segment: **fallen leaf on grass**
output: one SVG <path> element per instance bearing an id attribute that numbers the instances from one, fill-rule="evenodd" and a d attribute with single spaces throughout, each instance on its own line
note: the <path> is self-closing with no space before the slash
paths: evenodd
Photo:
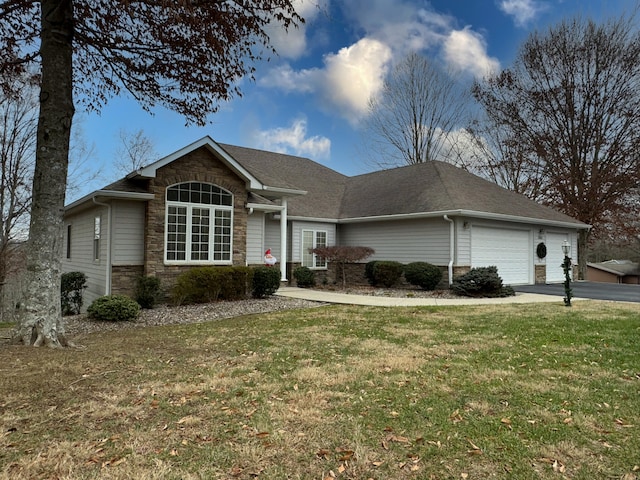
<path id="1" fill-rule="evenodd" d="M 472 450 L 469 451 L 469 453 L 477 454 L 481 454 L 482 452 L 481 448 L 479 447 L 475 444 L 469 439 L 467 437 L 467 440 L 470 445 L 472 449 Z"/>
<path id="2" fill-rule="evenodd" d="M 632 428 L 633 426 L 633 425 L 620 418 L 615 419 L 615 424 L 619 425 L 624 428 Z"/>
<path id="3" fill-rule="evenodd" d="M 554 472 L 563 473 L 564 473 L 566 469 L 565 465 L 558 461 L 559 460 L 554 460 L 552 467 Z"/>

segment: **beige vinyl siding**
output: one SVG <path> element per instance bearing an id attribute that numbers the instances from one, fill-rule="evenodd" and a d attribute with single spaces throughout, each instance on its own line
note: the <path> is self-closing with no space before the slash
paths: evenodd
<path id="1" fill-rule="evenodd" d="M 280 249 L 281 244 L 280 239 L 280 218 L 276 219 L 270 218 L 272 214 L 266 214 L 265 218 L 264 233 L 264 242 L 262 256 L 264 256 L 264 252 L 266 249 L 270 249 L 273 256 L 280 262 L 282 261 L 282 257 Z"/>
<path id="2" fill-rule="evenodd" d="M 326 245 L 328 246 L 332 246 L 336 245 L 336 224 L 317 222 L 294 221 L 291 225 L 291 262 L 302 262 L 302 231 L 322 231 L 327 232 Z"/>
<path id="3" fill-rule="evenodd" d="M 263 212 L 255 212 L 247 217 L 247 252 L 246 256 L 247 260 L 247 264 L 262 264 L 264 260 L 264 220 L 265 216 Z"/>
<path id="4" fill-rule="evenodd" d="M 471 229 L 470 227 L 472 220 L 468 218 L 461 217 L 457 217 L 453 219 L 455 221 L 456 237 L 456 248 L 455 265 L 460 265 L 467 266 L 471 264 Z"/>
<path id="5" fill-rule="evenodd" d="M 113 220 L 111 228 L 113 232 L 112 255 L 112 265 L 142 265 L 144 262 L 144 238 L 145 216 L 145 202 L 126 202 L 118 201 L 112 203 L 112 216 Z M 103 228 L 107 228 L 108 223 L 105 217 Z M 105 234 L 105 244 L 107 239 Z"/>
<path id="6" fill-rule="evenodd" d="M 64 252 L 67 250 L 66 226 L 71 225 L 72 236 L 71 241 L 71 258 L 67 259 L 65 254 L 62 263 L 62 269 L 63 273 L 74 271 L 83 272 L 87 277 L 87 286 L 83 298 L 85 307 L 89 305 L 94 299 L 106 293 L 106 264 L 108 237 L 108 230 L 107 209 L 103 207 L 96 207 L 66 218 L 65 225 Z M 94 260 L 93 242 L 94 238 L 94 223 L 96 215 L 101 215 L 100 256 L 98 261 Z"/>
<path id="7" fill-rule="evenodd" d="M 418 261 L 423 261 L 439 265 L 447 265 L 449 261 L 450 244 L 449 239 L 449 223 L 439 219 L 417 219 L 380 222 L 346 224 L 340 225 L 339 236 L 340 245 L 363 246 L 370 247 L 375 250 L 375 254 L 366 260 L 391 260 L 406 263 Z"/>

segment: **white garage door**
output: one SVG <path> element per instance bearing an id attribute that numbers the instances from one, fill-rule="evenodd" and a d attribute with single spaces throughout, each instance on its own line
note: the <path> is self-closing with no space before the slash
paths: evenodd
<path id="1" fill-rule="evenodd" d="M 533 250 L 531 246 L 531 235 L 529 231 L 523 230 L 515 230 L 473 226 L 471 234 L 471 267 L 496 266 L 504 285 L 528 284 L 533 283 Z"/>
<path id="2" fill-rule="evenodd" d="M 562 251 L 562 245 L 565 240 L 569 240 L 567 234 L 555 233 L 547 233 L 546 238 L 547 253 L 546 262 L 546 283 L 562 282 L 565 280 L 562 265 L 564 259 L 564 255 Z M 574 258 L 573 252 L 572 251 L 569 255 Z"/>

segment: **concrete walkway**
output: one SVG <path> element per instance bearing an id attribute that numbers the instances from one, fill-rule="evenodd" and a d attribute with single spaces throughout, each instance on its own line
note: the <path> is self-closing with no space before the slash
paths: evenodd
<path id="1" fill-rule="evenodd" d="M 548 295 L 528 293 L 518 293 L 514 296 L 502 298 L 464 298 L 460 299 L 442 298 L 422 298 L 394 297 L 347 294 L 325 290 L 307 289 L 286 286 L 279 288 L 275 295 L 327 303 L 376 306 L 445 306 L 466 305 L 517 304 L 544 302 L 553 303 L 562 303 L 563 299 L 555 295 Z M 582 299 L 572 298 L 572 301 Z"/>

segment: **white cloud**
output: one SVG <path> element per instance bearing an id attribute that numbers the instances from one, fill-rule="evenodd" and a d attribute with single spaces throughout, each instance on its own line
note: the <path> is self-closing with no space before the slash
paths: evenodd
<path id="1" fill-rule="evenodd" d="M 331 143 L 330 139 L 320 136 L 307 137 L 307 120 L 300 118 L 293 121 L 291 125 L 285 128 L 281 127 L 268 130 L 255 132 L 253 136 L 256 147 L 270 151 L 309 157 L 313 159 L 327 159 L 330 155 Z"/>
<path id="2" fill-rule="evenodd" d="M 325 58 L 325 78 L 326 82 L 323 87 L 323 97 L 340 110 L 345 117 L 353 123 L 357 123 L 358 119 L 366 113 L 369 98 L 381 89 L 392 56 L 390 48 L 381 42 L 364 37 L 355 44 L 341 50 L 336 54 L 331 54 Z"/>
<path id="3" fill-rule="evenodd" d="M 286 92 L 310 93 L 316 90 L 319 78 L 323 75 L 321 69 L 304 69 L 296 71 L 288 64 L 283 64 L 271 70 L 264 76 L 260 78 L 258 82 L 261 86 L 273 88 L 277 88 Z"/>
<path id="4" fill-rule="evenodd" d="M 532 20 L 542 11 L 547 8 L 545 5 L 535 0 L 501 0 L 498 7 L 506 14 L 513 17 L 517 26 L 525 26 L 528 22 Z"/>
<path id="5" fill-rule="evenodd" d="M 481 77 L 498 71 L 500 67 L 499 61 L 492 57 L 488 56 L 484 39 L 481 35 L 467 27 L 462 30 L 452 30 L 449 34 L 444 42 L 443 48 L 446 61 L 452 68 L 468 72 L 477 77 Z"/>
<path id="6" fill-rule="evenodd" d="M 415 3 L 404 0 L 390 2 L 386 0 L 351 0 L 341 3 L 345 16 L 354 26 L 354 31 L 361 31 L 361 37 L 358 41 L 337 51 L 325 55 L 321 66 L 297 70 L 287 64 L 276 67 L 258 81 L 261 86 L 279 89 L 283 91 L 317 95 L 325 110 L 337 113 L 354 125 L 366 114 L 368 99 L 378 93 L 391 66 L 412 51 L 425 52 L 430 56 L 443 58 L 450 70 L 461 70 L 480 77 L 499 68 L 499 62 L 488 55 L 485 41 L 482 35 L 468 27 L 462 30 L 454 30 L 455 19 L 428 9 L 416 7 Z"/>
<path id="7" fill-rule="evenodd" d="M 279 25 L 274 23 L 268 28 L 268 32 L 271 44 L 275 47 L 277 54 L 284 58 L 295 59 L 302 57 L 307 50 L 307 26 L 313 22 L 320 11 L 328 5 L 329 0 L 292 0 L 292 3 L 297 13 L 305 19 L 305 23 L 300 24 L 297 28 L 289 28 L 287 32 Z"/>
<path id="8" fill-rule="evenodd" d="M 259 81 L 260 85 L 279 89 L 289 92 L 307 93 L 316 92 L 323 100 L 325 110 L 337 111 L 345 118 L 354 124 L 365 114 L 369 98 L 377 93 L 382 86 L 392 56 L 391 49 L 381 42 L 368 38 L 363 38 L 353 45 L 341 49 L 336 53 L 327 54 L 324 58 L 324 68 L 305 69 L 297 71 L 293 70 L 290 65 L 281 66 L 273 70 Z"/>

